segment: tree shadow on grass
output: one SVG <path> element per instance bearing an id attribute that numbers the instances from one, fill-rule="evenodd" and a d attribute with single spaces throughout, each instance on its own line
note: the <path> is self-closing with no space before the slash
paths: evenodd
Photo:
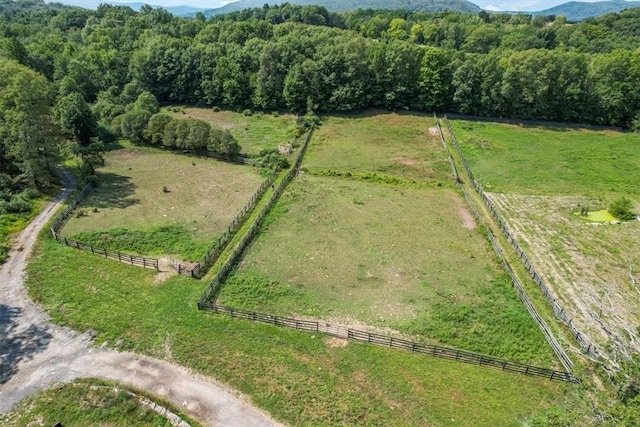
<path id="1" fill-rule="evenodd" d="M 115 174 L 98 172 L 98 187 L 93 190 L 86 203 L 89 206 L 99 208 L 121 208 L 123 209 L 141 202 L 139 199 L 130 197 L 134 194 L 137 187 L 129 177 Z"/>
<path id="2" fill-rule="evenodd" d="M 18 307 L 11 307 L 0 303 L 0 384 L 7 382 L 17 372 L 17 368 L 20 362 L 32 359 L 36 354 L 45 350 L 52 337 L 47 328 L 32 324 L 25 328 L 21 326 L 21 319 L 22 309 Z"/>

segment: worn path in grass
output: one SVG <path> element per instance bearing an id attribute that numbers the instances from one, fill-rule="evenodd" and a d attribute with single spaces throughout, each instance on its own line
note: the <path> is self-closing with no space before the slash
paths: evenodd
<path id="1" fill-rule="evenodd" d="M 23 398 L 59 382 L 68 382 L 81 377 L 92 377 L 117 381 L 165 398 L 191 416 L 207 425 L 269 426 L 277 424 L 267 416 L 251 406 L 222 385 L 210 379 L 191 374 L 184 368 L 159 360 L 126 352 L 120 352 L 91 347 L 92 338 L 89 333 L 80 334 L 70 329 L 52 324 L 47 316 L 28 298 L 24 284 L 26 262 L 40 231 L 76 186 L 71 174 L 64 172 L 64 189 L 23 231 L 15 241 L 7 261 L 0 269 L 0 382 L 7 381 L 0 385 L 0 413 L 5 413 Z"/>

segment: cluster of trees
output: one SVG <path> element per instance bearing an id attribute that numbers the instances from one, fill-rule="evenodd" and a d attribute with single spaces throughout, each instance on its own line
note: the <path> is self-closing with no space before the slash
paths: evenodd
<path id="1" fill-rule="evenodd" d="M 640 24 L 640 10 L 633 9 L 568 26 L 563 18 L 522 15 L 405 12 L 363 10 L 339 14 L 314 6 L 298 6 L 287 4 L 218 16 L 208 21 L 201 15 L 194 19 L 177 18 L 162 10 L 143 7 L 139 14 L 128 8 L 102 5 L 95 12 L 75 8 L 27 11 L 0 17 L 0 53 L 42 74 L 58 88 L 60 97 L 76 91 L 92 109 L 96 121 L 107 129 L 116 116 L 129 113 L 126 108 L 142 90 L 149 92 L 161 103 L 194 103 L 241 109 L 289 109 L 303 113 L 311 103 L 316 111 L 341 111 L 375 107 L 445 110 L 475 115 L 578 122 L 631 127 L 640 126 Z"/>
<path id="2" fill-rule="evenodd" d="M 234 156 L 240 153 L 241 148 L 233 136 L 227 131 L 210 125 L 202 120 L 194 119 L 181 120 L 164 113 L 157 113 L 150 117 L 149 121 L 144 133 L 145 142 L 155 145 L 161 145 L 167 147 L 198 152 L 203 151 L 210 151 Z"/>
<path id="3" fill-rule="evenodd" d="M 633 9 L 569 25 L 562 18 L 504 14 L 362 10 L 336 14 L 316 6 L 267 6 L 207 19 L 201 14 L 192 19 L 177 18 L 163 10 L 145 7 L 138 13 L 129 8 L 103 5 L 95 11 L 46 5 L 42 0 L 21 0 L 0 9 L 0 56 L 7 78 L 0 81 L 3 103 L 0 115 L 1 148 L 0 203 L 3 207 L 26 188 L 36 188 L 51 179 L 51 160 L 59 134 L 75 142 L 75 152 L 84 159 L 89 176 L 101 162 L 101 140 L 112 132 L 140 142 L 193 150 L 207 149 L 234 154 L 240 149 L 229 134 L 196 121 L 180 121 L 158 114 L 158 103 L 190 103 L 238 109 L 290 109 L 294 111 L 345 111 L 375 107 L 449 111 L 475 115 L 579 122 L 640 128 L 640 10 Z"/>

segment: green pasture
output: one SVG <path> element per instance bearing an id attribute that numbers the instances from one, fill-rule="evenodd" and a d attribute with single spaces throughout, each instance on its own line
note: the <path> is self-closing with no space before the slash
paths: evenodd
<path id="1" fill-rule="evenodd" d="M 610 130 L 594 130 L 494 123 L 459 120 L 450 120 L 452 127 L 475 176 L 487 191 L 523 194 L 579 195 L 603 197 L 606 204 L 613 198 L 612 194 L 626 194 L 640 202 L 640 135 L 633 133 L 626 133 Z"/>
<path id="2" fill-rule="evenodd" d="M 214 111 L 209 108 L 195 108 L 186 107 L 173 112 L 171 107 L 163 110 L 179 119 L 193 118 L 202 120 L 212 125 L 229 131 L 236 139 L 241 146 L 243 154 L 256 155 L 265 149 L 275 149 L 280 145 L 292 142 L 295 134 L 296 116 L 291 114 L 271 114 L 260 112 L 256 112 L 249 116 L 243 114 L 239 112 L 227 111 Z"/>
<path id="3" fill-rule="evenodd" d="M 227 281 L 220 295 L 220 303 L 234 307 L 290 316 L 318 318 L 331 323 L 361 327 L 390 328 L 419 339 L 547 366 L 553 362 L 553 354 L 495 261 L 481 231 L 477 229 L 462 199 L 453 190 L 393 187 L 376 185 L 371 183 L 305 175 L 291 183 L 266 221 L 266 225 L 244 259 L 238 272 Z"/>
<path id="4" fill-rule="evenodd" d="M 323 117 L 321 126 L 314 132 L 314 137 L 303 163 L 304 169 L 313 174 L 343 176 L 376 182 L 424 186 L 448 183 L 452 180 L 450 167 L 436 130 L 433 117 L 421 114 L 380 111 L 371 111 L 366 113 L 349 115 L 337 115 Z"/>
<path id="5" fill-rule="evenodd" d="M 173 153 L 154 148 L 134 146 L 107 151 L 106 165 L 98 171 L 99 185 L 88 195 L 79 208 L 84 216 L 74 216 L 63 230 L 63 235 L 115 250 L 128 251 L 145 255 L 158 254 L 174 254 L 193 260 L 200 258 L 206 249 L 227 226 L 249 200 L 263 179 L 253 167 L 233 164 L 209 158 L 202 158 Z"/>
<path id="6" fill-rule="evenodd" d="M 562 405 L 576 386 L 433 358 L 401 351 L 355 343 L 337 342 L 324 336 L 249 322 L 197 311 L 196 302 L 206 284 L 184 277 L 156 275 L 153 271 L 134 268 L 60 245 L 43 234 L 28 268 L 28 287 L 30 295 L 45 308 L 55 321 L 81 331 L 92 329 L 97 332 L 96 345 L 124 340 L 120 348 L 171 360 L 204 375 L 209 375 L 239 390 L 278 420 L 290 425 L 428 425 L 432 426 L 483 425 L 515 426 L 553 406 Z"/>
<path id="7" fill-rule="evenodd" d="M 165 402 L 158 402 L 152 397 L 142 395 L 138 392 L 132 396 L 123 388 L 116 383 L 87 379 L 80 379 L 69 384 L 57 385 L 50 389 L 38 393 L 24 400 L 8 414 L 0 415 L 0 424 L 6 427 L 48 426 L 61 425 L 66 427 L 95 425 L 96 426 L 131 426 L 168 427 L 172 425 L 170 421 L 139 402 L 139 397 L 147 398 L 161 405 L 175 413 L 194 427 L 200 425 L 182 414 Z"/>

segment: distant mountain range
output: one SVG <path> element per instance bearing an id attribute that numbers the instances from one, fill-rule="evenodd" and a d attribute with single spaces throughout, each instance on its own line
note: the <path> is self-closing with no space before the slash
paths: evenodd
<path id="1" fill-rule="evenodd" d="M 482 10 L 480 7 L 466 0 L 287 0 L 273 2 L 262 0 L 238 0 L 219 8 L 204 11 L 205 16 L 209 16 L 238 11 L 249 8 L 263 7 L 264 3 L 276 4 L 280 4 L 288 1 L 288 3 L 300 5 L 316 5 L 324 7 L 328 10 L 334 12 L 343 12 L 358 9 L 403 9 L 411 11 L 423 11 L 432 12 L 450 10 L 471 13 L 477 13 Z"/>
<path id="2" fill-rule="evenodd" d="M 531 15 L 564 15 L 570 21 L 580 21 L 590 17 L 595 17 L 603 15 L 607 13 L 616 13 L 626 9 L 640 7 L 640 1 L 610 0 L 612 1 L 603 1 L 590 3 L 588 2 L 580 2 L 574 1 L 566 3 L 544 10 L 537 12 L 532 12 Z"/>
<path id="3" fill-rule="evenodd" d="M 208 17 L 242 10 L 248 8 L 263 7 L 264 3 L 279 4 L 286 2 L 299 5 L 316 5 L 324 7 L 333 12 L 343 12 L 360 8 L 365 9 L 403 9 L 411 11 L 419 11 L 434 12 L 447 10 L 471 13 L 479 13 L 482 9 L 470 1 L 464 0 L 237 0 L 217 8 L 205 9 L 186 5 L 178 6 L 163 7 L 172 14 L 185 17 L 193 17 L 198 11 Z M 629 8 L 640 7 L 640 1 L 610 0 L 595 2 L 584 2 L 572 1 L 547 9 L 535 12 L 524 12 L 533 15 L 563 15 L 570 21 L 580 21 L 588 17 L 596 17 L 607 13 L 618 12 Z M 94 8 L 100 3 L 128 6 L 135 10 L 139 10 L 146 2 L 125 2 L 104 0 L 55 0 L 60 2 Z M 212 3 L 224 4 L 224 0 L 212 1 Z M 161 7 L 150 4 L 154 8 Z M 4 1 L 0 0 L 0 7 Z M 519 13 L 517 12 L 503 12 L 507 13 Z"/>

